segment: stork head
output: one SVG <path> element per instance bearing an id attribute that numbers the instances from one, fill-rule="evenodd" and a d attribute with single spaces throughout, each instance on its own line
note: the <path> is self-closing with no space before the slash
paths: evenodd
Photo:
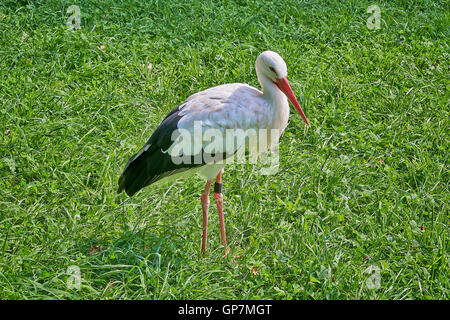
<path id="1" fill-rule="evenodd" d="M 262 76 L 271 81 L 280 90 L 285 94 L 296 110 L 308 126 L 311 127 L 292 90 L 287 79 L 287 67 L 285 62 L 279 54 L 275 52 L 271 51 L 263 51 L 258 57 L 256 61 L 256 69 L 259 76 Z"/>

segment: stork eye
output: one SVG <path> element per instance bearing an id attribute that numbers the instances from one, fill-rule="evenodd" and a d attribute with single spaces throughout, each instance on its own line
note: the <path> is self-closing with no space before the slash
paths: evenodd
<path id="1" fill-rule="evenodd" d="M 269 69 L 276 74 L 276 73 L 275 69 L 271 66 L 269 66 Z"/>

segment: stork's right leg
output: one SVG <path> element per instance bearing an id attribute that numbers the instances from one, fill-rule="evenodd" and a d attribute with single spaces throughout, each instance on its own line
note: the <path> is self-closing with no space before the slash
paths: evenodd
<path id="1" fill-rule="evenodd" d="M 226 238 L 224 221 L 223 206 L 222 182 L 222 179 L 223 169 L 222 169 L 217 176 L 215 185 L 214 190 L 214 195 L 219 215 L 219 220 L 221 232 L 222 245 L 225 247 L 225 251 L 227 255 L 227 245 Z"/>
<path id="2" fill-rule="evenodd" d="M 209 196 L 210 190 L 212 182 L 212 178 L 211 180 L 207 181 L 206 185 L 201 197 L 203 216 L 203 227 L 202 248 L 202 253 L 203 255 L 206 250 L 207 232 L 208 213 L 209 203 L 210 205 Z"/>

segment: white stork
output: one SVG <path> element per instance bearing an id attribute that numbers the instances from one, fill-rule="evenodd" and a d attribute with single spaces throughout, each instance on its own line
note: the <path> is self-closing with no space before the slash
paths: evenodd
<path id="1" fill-rule="evenodd" d="M 207 89 L 192 95 L 184 102 L 169 113 L 138 153 L 131 157 L 119 179 L 118 194 L 124 190 L 130 197 L 141 189 L 156 182 L 165 181 L 169 178 L 176 178 L 187 173 L 196 172 L 206 179 L 206 185 L 201 196 L 203 215 L 203 233 L 201 250 L 203 255 L 206 249 L 208 208 L 210 189 L 215 176 L 214 195 L 215 201 L 218 209 L 222 243 L 227 253 L 223 209 L 222 180 L 223 169 L 225 165 L 224 161 L 207 161 L 205 155 L 209 152 L 210 157 L 213 151 L 206 151 L 206 146 L 211 140 L 210 136 L 207 140 L 204 135 L 199 135 L 194 132 L 196 126 L 201 128 L 203 132 L 211 128 L 221 133 L 225 140 L 225 130 L 230 129 L 240 129 L 271 130 L 270 141 L 265 144 L 269 150 L 277 143 L 288 122 L 289 112 L 288 99 L 306 123 L 310 125 L 287 80 L 287 68 L 286 64 L 279 54 L 271 51 L 264 51 L 258 57 L 255 63 L 257 76 L 262 88 L 262 92 L 257 89 L 246 84 L 239 83 L 225 84 Z M 174 161 L 174 155 L 173 151 L 180 135 L 174 133 L 182 131 L 193 133 L 194 140 L 186 140 L 194 146 L 175 152 L 178 156 L 187 156 L 188 161 Z M 231 151 L 229 146 L 225 152 L 220 153 L 221 159 L 225 159 L 235 154 L 242 145 L 231 144 Z M 214 152 L 214 159 L 217 160 L 218 152 Z M 186 147 L 185 140 L 181 145 Z M 227 144 L 224 140 L 222 145 Z M 195 157 L 200 154 L 200 158 Z"/>

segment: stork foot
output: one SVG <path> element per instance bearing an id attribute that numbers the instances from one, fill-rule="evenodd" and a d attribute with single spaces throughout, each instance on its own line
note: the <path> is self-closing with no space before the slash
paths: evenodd
<path id="1" fill-rule="evenodd" d="M 230 248 L 225 247 L 224 252 L 224 254 L 222 258 L 224 259 L 227 258 L 227 257 L 231 250 L 230 249 Z"/>

